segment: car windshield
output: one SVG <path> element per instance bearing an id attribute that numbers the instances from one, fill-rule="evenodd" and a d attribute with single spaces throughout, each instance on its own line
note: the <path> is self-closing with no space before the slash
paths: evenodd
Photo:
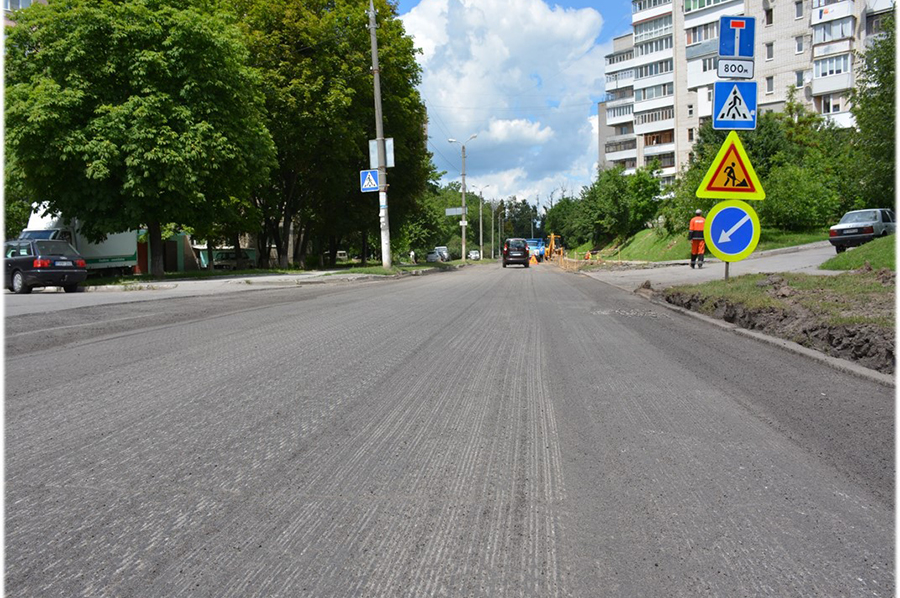
<path id="1" fill-rule="evenodd" d="M 80 257 L 77 251 L 68 243 L 64 241 L 54 240 L 48 241 L 37 241 L 36 243 L 38 255 L 45 256 L 58 256 L 71 257 L 75 258 Z"/>
<path id="2" fill-rule="evenodd" d="M 877 222 L 878 220 L 876 212 L 872 210 L 866 210 L 868 211 L 852 212 L 848 213 L 843 216 L 840 223 L 852 223 L 873 222 Z"/>
<path id="3" fill-rule="evenodd" d="M 23 239 L 49 239 L 53 236 L 56 231 L 54 230 L 36 230 L 32 231 L 23 231 L 18 238 Z"/>
<path id="4" fill-rule="evenodd" d="M 509 241 L 509 247 L 513 249 L 522 249 L 526 247 L 525 241 L 520 239 L 513 239 Z"/>

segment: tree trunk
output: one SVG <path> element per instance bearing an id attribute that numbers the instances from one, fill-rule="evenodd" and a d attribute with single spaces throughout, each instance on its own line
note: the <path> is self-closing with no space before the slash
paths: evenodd
<path id="1" fill-rule="evenodd" d="M 307 250 L 309 243 L 309 232 L 310 226 L 308 222 L 301 228 L 300 235 L 301 233 L 300 242 L 298 245 L 299 261 L 301 268 L 306 269 L 307 265 Z"/>
<path id="2" fill-rule="evenodd" d="M 245 265 L 244 260 L 242 260 L 242 250 L 240 244 L 240 233 L 236 232 L 232 235 L 232 240 L 235 252 L 235 270 L 241 270 Z"/>
<path id="3" fill-rule="evenodd" d="M 152 222 L 147 225 L 147 235 L 150 239 L 150 275 L 156 278 L 163 278 L 166 273 L 163 258 L 165 258 L 162 239 L 162 227 L 159 222 Z"/>
<path id="4" fill-rule="evenodd" d="M 210 238 L 207 242 L 207 268 L 211 273 L 214 269 L 214 250 L 215 244 Z"/>
<path id="5" fill-rule="evenodd" d="M 361 233 L 361 244 L 362 248 L 361 253 L 361 265 L 366 267 L 368 259 L 368 253 L 367 234 L 364 229 Z"/>

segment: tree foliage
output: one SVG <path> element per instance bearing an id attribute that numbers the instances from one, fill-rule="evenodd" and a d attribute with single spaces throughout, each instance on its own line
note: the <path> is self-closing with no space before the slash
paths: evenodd
<path id="1" fill-rule="evenodd" d="M 38 4 L 17 13 L 18 25 L 8 29 L 6 64 L 6 148 L 21 169 L 25 187 L 35 202 L 47 202 L 51 210 L 81 221 L 85 235 L 99 239 L 106 234 L 149 225 L 152 237 L 162 223 L 200 224 L 213 222 L 231 197 L 246 198 L 271 165 L 274 150 L 260 110 L 262 104 L 256 74 L 247 65 L 248 55 L 239 30 L 220 14 L 186 1 L 132 0 L 125 2 L 70 0 Z M 153 256 L 159 259 L 155 274 L 161 274 L 161 244 Z"/>
<path id="2" fill-rule="evenodd" d="M 857 75 L 857 85 L 851 96 L 852 106 L 851 111 L 855 118 L 858 129 L 859 171 L 864 207 L 878 207 L 893 206 L 895 201 L 895 129 L 896 123 L 895 100 L 895 71 L 896 23 L 894 15 L 885 15 L 883 22 L 883 31 L 875 39 L 871 47 L 862 54 Z"/>

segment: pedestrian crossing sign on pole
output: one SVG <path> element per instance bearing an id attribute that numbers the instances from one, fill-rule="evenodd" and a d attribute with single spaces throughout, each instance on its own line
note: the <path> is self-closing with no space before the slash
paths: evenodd
<path id="1" fill-rule="evenodd" d="M 713 128 L 719 130 L 756 130 L 757 118 L 757 81 L 715 81 L 713 95 Z"/>
<path id="2" fill-rule="evenodd" d="M 362 170 L 360 173 L 360 187 L 362 192 L 368 192 L 379 191 L 379 174 L 378 170 Z"/>
<path id="3" fill-rule="evenodd" d="M 765 193 L 736 131 L 731 131 L 719 151 L 696 193 L 697 198 L 755 200 L 765 200 Z"/>

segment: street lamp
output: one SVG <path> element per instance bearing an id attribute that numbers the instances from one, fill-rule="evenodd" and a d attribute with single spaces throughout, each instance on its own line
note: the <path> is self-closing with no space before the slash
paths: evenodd
<path id="1" fill-rule="evenodd" d="M 466 148 L 466 144 L 477 137 L 477 134 L 473 134 L 464 142 L 460 142 L 452 138 L 447 141 L 451 143 L 459 143 L 462 148 L 462 189 L 461 194 L 462 212 L 461 231 L 462 260 L 466 262 L 466 222 L 467 214 L 465 198 L 466 189 L 465 178 Z"/>
<path id="2" fill-rule="evenodd" d="M 473 185 L 474 188 L 478 189 L 479 193 L 480 206 L 479 213 L 479 248 L 480 253 L 479 254 L 481 260 L 484 256 L 483 245 L 483 228 L 482 224 L 483 210 L 483 190 L 491 186 L 490 184 L 480 187 Z"/>

